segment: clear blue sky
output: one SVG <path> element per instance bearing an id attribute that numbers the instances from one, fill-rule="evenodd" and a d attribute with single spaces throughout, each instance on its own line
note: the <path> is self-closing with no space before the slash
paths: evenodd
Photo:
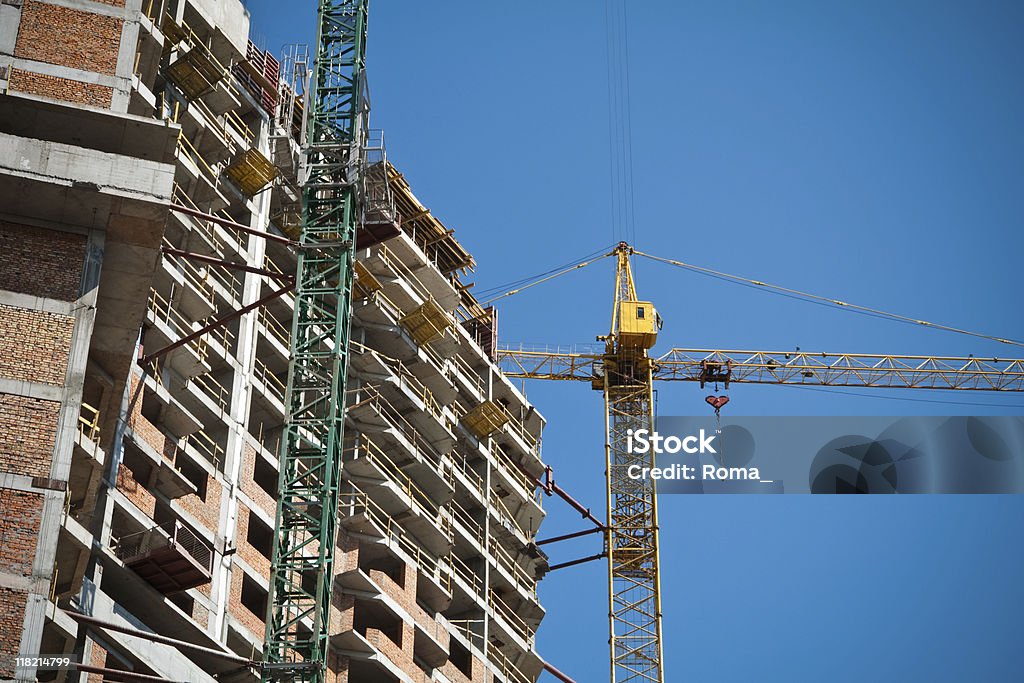
<path id="1" fill-rule="evenodd" d="M 900 313 L 1020 339 L 1024 337 L 1021 306 L 1024 198 L 1023 4 L 1010 2 L 871 2 L 631 2 L 629 15 L 637 246 L 647 251 Z M 665 629 L 669 681 L 1017 681 L 1024 598 L 1024 497 L 873 498 L 664 496 L 662 504 Z M 391 156 L 418 194 L 476 256 L 481 289 L 542 271 L 613 242 L 610 217 L 604 3 L 566 0 L 546 3 L 372 2 L 369 53 L 374 127 L 385 128 Z M 793 349 L 859 352 L 1020 355 L 1021 350 L 778 298 L 655 264 L 639 263 L 638 284 L 666 318 L 662 347 Z M 539 652 L 582 683 L 607 680 L 605 568 L 597 563 L 554 573 L 540 587 L 548 613 L 539 635 Z M 612 284 L 609 261 L 502 303 L 501 339 L 539 343 L 589 342 L 607 330 Z M 549 420 L 543 451 L 564 485 L 599 510 L 604 501 L 600 396 L 585 387 L 533 385 L 528 394 Z M 872 394 L 997 404 L 977 406 L 833 395 L 785 387 L 733 387 L 729 409 L 735 414 L 1022 414 L 1024 397 L 954 393 Z M 274 52 L 286 42 L 312 42 L 314 2 L 250 1 L 256 34 Z M 689 385 L 660 388 L 660 414 L 704 413 L 704 392 Z M 550 499 L 546 535 L 582 528 L 575 514 Z M 597 551 L 594 538 L 553 552 L 559 561 Z"/>

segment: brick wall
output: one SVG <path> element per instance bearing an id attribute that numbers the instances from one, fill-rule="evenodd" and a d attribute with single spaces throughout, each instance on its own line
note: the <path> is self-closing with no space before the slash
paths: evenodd
<path id="1" fill-rule="evenodd" d="M 220 523 L 220 515 L 222 492 L 222 484 L 214 477 L 207 475 L 207 482 L 205 496 L 201 497 L 196 494 L 189 494 L 177 499 L 178 504 L 186 511 L 193 516 L 211 531 L 218 531 Z M 178 457 L 189 457 L 184 454 Z"/>
<path id="2" fill-rule="evenodd" d="M 27 577 L 31 575 L 39 532 L 44 497 L 38 493 L 8 489 L 0 489 L 0 567 L 4 572 Z"/>
<path id="3" fill-rule="evenodd" d="M 240 488 L 255 504 L 265 512 L 272 516 L 276 514 L 276 502 L 265 490 L 253 480 L 256 459 L 261 457 L 252 446 L 246 443 L 243 448 L 243 462 L 241 467 Z"/>
<path id="4" fill-rule="evenodd" d="M 59 386 L 64 384 L 74 322 L 73 317 L 0 304 L 0 350 L 0 376 L 17 380 L 31 381 Z"/>
<path id="5" fill-rule="evenodd" d="M 94 667 L 106 667 L 107 650 L 94 641 L 91 641 L 91 651 L 89 664 Z M 104 677 L 100 674 L 93 673 L 88 675 L 87 683 L 103 683 Z"/>
<path id="6" fill-rule="evenodd" d="M 18 92 L 70 102 L 104 108 L 110 108 L 113 100 L 113 88 L 101 85 L 81 82 L 49 75 L 40 74 L 12 68 L 9 83 L 9 91 Z"/>
<path id="7" fill-rule="evenodd" d="M 85 260 L 87 239 L 82 235 L 0 221 L 0 252 L 3 256 L 3 266 L 0 270 L 0 289 L 67 301 L 73 301 L 78 298 L 82 268 Z"/>
<path id="8" fill-rule="evenodd" d="M 268 585 L 270 579 L 271 561 L 247 541 L 248 530 L 252 513 L 246 505 L 239 503 L 238 520 L 236 530 L 236 546 L 238 550 L 238 556 L 259 573 L 267 579 Z"/>
<path id="9" fill-rule="evenodd" d="M 154 517 L 156 498 L 145 487 L 134 478 L 131 471 L 123 464 L 119 464 L 116 482 L 118 490 L 122 492 L 128 500 L 133 503 L 150 518 Z"/>
<path id="10" fill-rule="evenodd" d="M 372 569 L 368 572 L 371 579 L 381 588 L 382 592 L 394 600 L 418 623 L 438 640 L 442 647 L 448 649 L 450 642 L 450 634 L 430 615 L 417 603 L 416 598 L 418 576 L 414 567 L 407 564 L 404 568 L 404 580 L 402 585 L 380 570 Z"/>
<path id="11" fill-rule="evenodd" d="M 265 629 L 264 615 L 257 615 L 250 611 L 241 601 L 242 589 L 243 571 L 239 566 L 233 565 L 231 573 L 231 580 L 229 594 L 229 611 L 242 625 L 246 627 L 259 639 L 263 636 Z"/>
<path id="12" fill-rule="evenodd" d="M 332 651 L 327 654 L 327 670 L 325 678 L 329 683 L 349 683 L 349 657 L 344 656 Z"/>
<path id="13" fill-rule="evenodd" d="M 123 20 L 115 17 L 110 17 L 33 0 L 26 0 L 23 6 L 19 31 L 15 47 L 15 57 L 112 75 L 116 72 Z"/>
<path id="14" fill-rule="evenodd" d="M 49 477 L 60 406 L 59 402 L 40 400 L 8 394 L 0 394 L 0 461 L 0 472 L 10 472 L 35 477 Z"/>
<path id="15" fill-rule="evenodd" d="M 13 666 L 15 657 L 19 650 L 24 617 L 24 611 L 27 597 L 25 593 L 6 588 L 0 588 L 0 678 L 13 678 L 14 671 Z"/>

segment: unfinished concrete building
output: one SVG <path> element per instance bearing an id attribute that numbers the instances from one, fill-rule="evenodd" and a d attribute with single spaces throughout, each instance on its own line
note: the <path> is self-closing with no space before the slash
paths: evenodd
<path id="1" fill-rule="evenodd" d="M 239 0 L 26 0 L 0 3 L 0 517 L 0 678 L 24 680 L 118 680 L 113 670 L 180 681 L 255 680 L 264 636 L 292 311 L 286 276 L 295 270 L 295 253 L 283 241 L 296 237 L 300 218 L 298 173 L 303 51 L 293 49 L 282 62 L 249 41 L 249 16 Z M 331 681 L 533 682 L 542 668 L 533 639 L 543 614 L 535 588 L 545 560 L 532 541 L 544 514 L 536 486 L 542 418 L 494 365 L 495 313 L 478 305 L 460 279 L 475 266 L 471 256 L 417 198 L 376 141 L 369 151 L 375 197 L 395 207 L 398 224 L 367 226 L 357 238 L 356 298 L 329 668 Z M 15 666 L 15 656 L 70 654 L 81 664 L 64 672 Z M 118 629 L 143 631 L 208 648 L 205 652 L 142 639 Z M 226 317 L 227 321 L 193 340 L 192 333 Z"/>

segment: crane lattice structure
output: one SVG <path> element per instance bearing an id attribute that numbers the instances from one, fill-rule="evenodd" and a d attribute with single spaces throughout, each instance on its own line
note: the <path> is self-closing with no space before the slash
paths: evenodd
<path id="1" fill-rule="evenodd" d="M 361 218 L 360 188 L 364 167 L 366 116 L 364 95 L 368 0 L 319 0 L 317 46 L 307 104 L 307 123 L 304 149 L 303 220 L 299 247 L 286 405 L 288 410 L 280 459 L 280 473 L 264 658 L 263 680 L 319 683 L 325 679 L 332 591 L 350 324 L 355 234 Z"/>
<path id="2" fill-rule="evenodd" d="M 687 381 L 708 384 L 750 383 L 850 387 L 972 390 L 1024 392 L 1024 360 L 996 358 L 709 350 L 675 348 L 658 358 L 650 355 L 662 323 L 651 302 L 638 300 L 630 262 L 634 249 L 622 242 L 609 255 L 618 259 L 611 327 L 603 353 L 575 353 L 506 347 L 497 349 L 497 360 L 505 376 L 528 379 L 587 382 L 604 393 L 607 506 L 604 553 L 609 567 L 609 610 L 612 683 L 665 683 L 662 639 L 657 504 L 654 480 L 646 478 L 632 479 L 627 474 L 628 466 L 654 467 L 653 454 L 630 454 L 626 440 L 626 430 L 653 429 L 653 381 Z M 561 275 L 600 259 L 594 259 L 561 271 Z"/>

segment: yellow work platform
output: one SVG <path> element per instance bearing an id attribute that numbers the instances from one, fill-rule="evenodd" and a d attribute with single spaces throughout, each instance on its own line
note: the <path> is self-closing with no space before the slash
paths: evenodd
<path id="1" fill-rule="evenodd" d="M 251 148 L 238 155 L 234 161 L 224 171 L 246 196 L 253 196 L 262 189 L 277 176 L 278 170 L 265 156 L 256 149 Z"/>

